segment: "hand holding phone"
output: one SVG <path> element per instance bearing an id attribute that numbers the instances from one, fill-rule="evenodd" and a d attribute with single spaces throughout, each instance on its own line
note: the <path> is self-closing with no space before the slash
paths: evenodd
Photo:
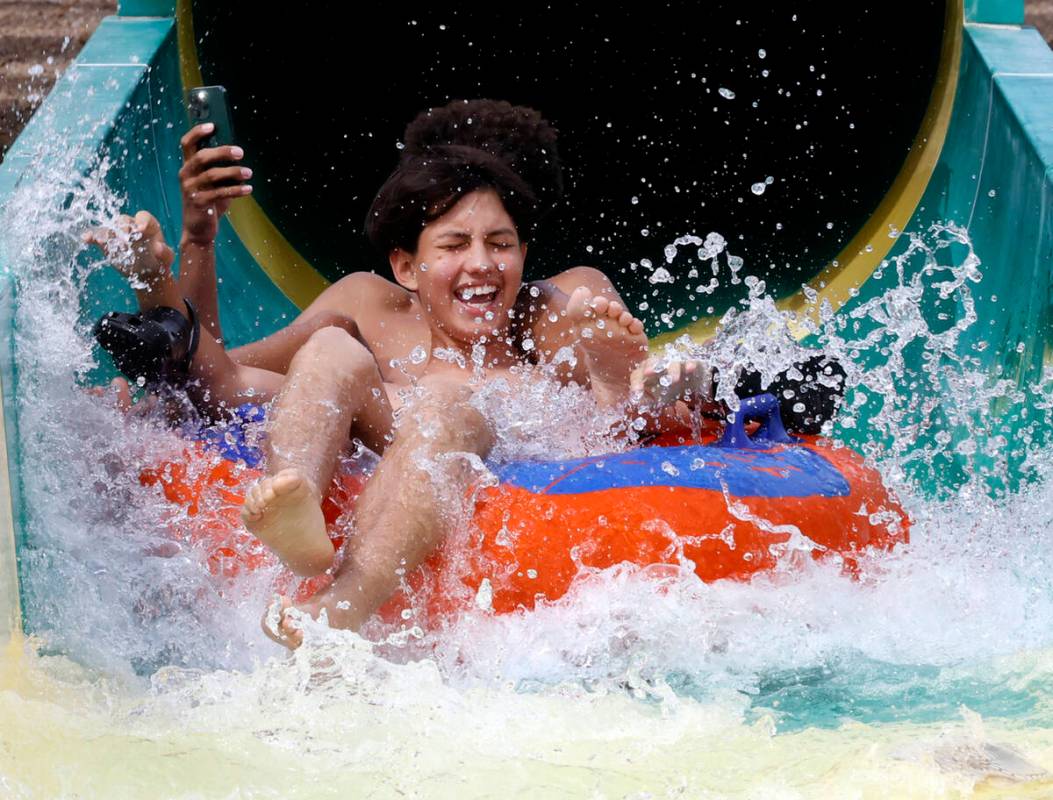
<path id="1" fill-rule="evenodd" d="M 181 140 L 184 164 L 179 173 L 183 200 L 184 236 L 201 243 L 212 243 L 218 231 L 218 220 L 227 211 L 232 200 L 250 194 L 253 187 L 243 182 L 252 177 L 252 171 L 240 163 L 244 157 L 244 151 L 234 143 L 233 127 L 225 90 L 219 86 L 193 88 L 187 92 L 187 106 L 191 121 L 194 125 Z"/>

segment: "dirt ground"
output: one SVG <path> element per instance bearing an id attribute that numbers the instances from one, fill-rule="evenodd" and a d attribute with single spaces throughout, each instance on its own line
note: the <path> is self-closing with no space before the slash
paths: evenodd
<path id="1" fill-rule="evenodd" d="M 117 0 L 0 0 L 0 159 L 71 60 L 75 57 L 104 16 L 116 13 Z M 1035 26 L 1053 47 L 1053 0 L 1026 0 L 1025 17 L 1027 24 Z"/>
<path id="2" fill-rule="evenodd" d="M 0 159 L 71 60 L 75 57 L 103 17 L 116 12 L 117 0 L 0 0 Z"/>
<path id="3" fill-rule="evenodd" d="M 1053 48 L 1053 0 L 1028 0 L 1025 4 L 1025 20 L 1026 24 L 1034 26 L 1040 31 L 1047 42 Z"/>

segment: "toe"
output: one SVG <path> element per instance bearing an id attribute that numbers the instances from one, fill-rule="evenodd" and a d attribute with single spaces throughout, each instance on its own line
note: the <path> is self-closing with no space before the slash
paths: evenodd
<path id="1" fill-rule="evenodd" d="M 580 319 L 588 316 L 588 304 L 591 294 L 586 287 L 578 287 L 571 294 L 567 302 L 567 315 L 575 319 Z"/>
<path id="2" fill-rule="evenodd" d="M 273 477 L 269 483 L 272 494 L 276 495 L 288 493 L 296 489 L 302 484 L 303 480 L 300 474 L 296 470 L 288 469 L 280 472 Z"/>
<path id="3" fill-rule="evenodd" d="M 244 505 L 252 514 L 261 514 L 265 504 L 265 500 L 263 495 L 264 487 L 260 484 L 254 484 L 246 494 Z"/>
<path id="4" fill-rule="evenodd" d="M 251 496 L 247 494 L 243 503 L 241 511 L 241 516 L 244 521 L 255 521 L 260 517 L 259 508 L 257 504 L 253 502 Z"/>

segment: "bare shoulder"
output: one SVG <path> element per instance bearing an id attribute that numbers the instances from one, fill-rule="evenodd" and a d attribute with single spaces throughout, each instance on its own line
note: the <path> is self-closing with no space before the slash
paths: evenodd
<path id="1" fill-rule="evenodd" d="M 532 312 L 538 306 L 561 297 L 565 300 L 576 289 L 583 286 L 587 288 L 595 295 L 605 295 L 613 299 L 620 299 L 618 292 L 608 277 L 599 269 L 589 266 L 576 266 L 563 271 L 548 278 L 524 284 L 520 297 L 521 307 L 530 306 Z M 532 319 L 533 315 L 527 314 L 528 318 Z"/>
<path id="2" fill-rule="evenodd" d="M 333 284 L 330 288 L 349 298 L 354 297 L 376 300 L 388 298 L 398 298 L 408 295 L 407 291 L 391 281 L 371 272 L 356 272 L 345 276 Z"/>
<path id="3" fill-rule="evenodd" d="M 557 274 L 543 282 L 554 286 L 567 294 L 572 293 L 576 288 L 583 286 L 589 289 L 595 294 L 612 294 L 617 295 L 614 285 L 604 272 L 594 267 L 588 266 L 575 266 Z"/>
<path id="4" fill-rule="evenodd" d="M 409 302 L 409 293 L 398 285 L 380 276 L 370 272 L 355 272 L 341 278 L 326 289 L 313 304 L 320 310 L 337 310 L 356 315 L 361 312 L 375 310 L 379 307 L 392 309 Z"/>

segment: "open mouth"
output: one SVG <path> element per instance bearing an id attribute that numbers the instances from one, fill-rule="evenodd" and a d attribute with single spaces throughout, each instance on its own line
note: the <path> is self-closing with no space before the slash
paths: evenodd
<path id="1" fill-rule="evenodd" d="M 454 295 L 459 302 L 477 312 L 484 312 L 496 303 L 499 295 L 499 290 L 497 286 L 490 284 L 460 287 L 454 290 Z"/>

